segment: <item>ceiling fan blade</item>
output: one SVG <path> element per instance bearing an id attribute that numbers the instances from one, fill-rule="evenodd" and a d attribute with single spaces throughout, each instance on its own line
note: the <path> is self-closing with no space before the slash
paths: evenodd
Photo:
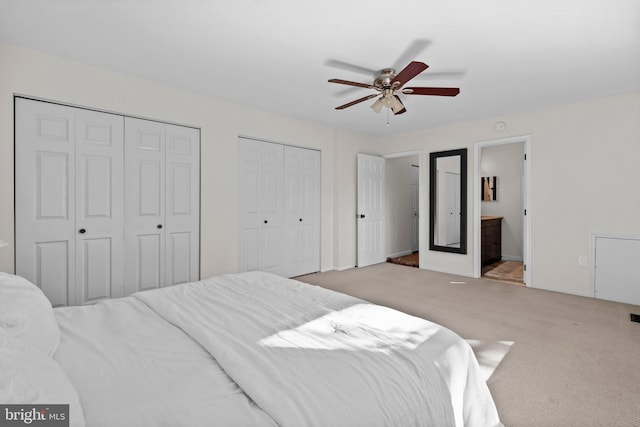
<path id="1" fill-rule="evenodd" d="M 392 112 L 396 115 L 402 114 L 406 112 L 407 111 L 404 105 L 398 95 L 394 95 L 394 96 L 397 101 L 397 102 L 396 106 L 392 107 Z"/>
<path id="2" fill-rule="evenodd" d="M 361 83 L 357 82 L 350 81 L 338 79 L 329 79 L 328 82 L 341 84 L 366 88 L 372 88 L 374 87 L 370 84 Z"/>
<path id="3" fill-rule="evenodd" d="M 379 94 L 375 93 L 377 94 L 372 94 L 356 100 L 340 106 L 334 108 L 337 110 L 341 110 L 370 99 L 379 96 Z"/>
<path id="4" fill-rule="evenodd" d="M 418 57 L 428 46 L 431 42 L 426 39 L 414 39 L 405 50 L 398 58 L 394 64 L 393 62 L 392 68 L 399 69 L 404 65 Z"/>
<path id="5" fill-rule="evenodd" d="M 402 88 L 402 93 L 408 95 L 424 95 L 447 96 L 457 96 L 460 92 L 460 88 L 451 88 L 429 87 L 408 87 L 403 89 Z"/>
<path id="6" fill-rule="evenodd" d="M 422 80 L 443 79 L 456 79 L 464 77 L 466 75 L 466 71 L 458 70 L 452 70 L 450 71 L 444 71 L 438 72 L 430 71 L 415 77 L 415 80 Z"/>
<path id="7" fill-rule="evenodd" d="M 374 76 L 376 73 L 376 71 L 368 68 L 356 65 L 333 59 L 330 59 L 325 62 L 326 65 L 336 68 L 342 69 L 348 71 L 364 74 L 371 76 Z"/>
<path id="8" fill-rule="evenodd" d="M 427 64 L 417 61 L 412 61 L 401 71 L 397 74 L 391 84 L 397 88 L 401 87 L 407 82 L 428 68 Z"/>

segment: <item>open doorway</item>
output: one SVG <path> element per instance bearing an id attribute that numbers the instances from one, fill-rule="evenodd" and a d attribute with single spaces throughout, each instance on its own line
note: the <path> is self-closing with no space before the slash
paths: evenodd
<path id="1" fill-rule="evenodd" d="M 420 267 L 420 255 L 419 251 L 420 245 L 419 219 L 420 195 L 420 152 L 415 152 L 393 154 L 384 156 L 386 160 L 386 229 L 387 261 L 398 264 L 414 267 Z"/>
<path id="2" fill-rule="evenodd" d="M 479 142 L 475 146 L 475 175 L 474 210 L 475 232 L 474 270 L 475 276 L 524 285 L 529 285 L 531 272 L 530 257 L 529 192 L 530 182 L 529 167 L 530 157 L 529 152 L 530 136 L 522 136 Z"/>

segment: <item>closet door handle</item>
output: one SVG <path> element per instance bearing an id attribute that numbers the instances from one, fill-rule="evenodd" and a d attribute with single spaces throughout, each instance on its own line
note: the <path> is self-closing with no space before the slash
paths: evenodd
<path id="1" fill-rule="evenodd" d="M 267 224 L 269 222 L 266 220 L 264 220 L 264 224 Z"/>
<path id="2" fill-rule="evenodd" d="M 162 229 L 163 228 L 162 224 L 158 224 L 157 227 L 158 229 Z"/>
<path id="3" fill-rule="evenodd" d="M 300 218 L 299 221 L 302 222 L 303 220 L 304 219 Z"/>
<path id="4" fill-rule="evenodd" d="M 81 234 L 82 234 L 86 233 L 86 229 L 82 228 L 77 231 Z"/>

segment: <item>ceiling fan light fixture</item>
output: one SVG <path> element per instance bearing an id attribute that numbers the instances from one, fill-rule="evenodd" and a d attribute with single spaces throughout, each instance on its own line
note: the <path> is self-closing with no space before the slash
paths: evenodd
<path id="1" fill-rule="evenodd" d="M 399 113 L 405 108 L 402 102 L 397 97 L 393 97 L 393 101 L 394 101 L 391 107 L 390 107 L 394 114 L 398 114 Z"/>
<path id="2" fill-rule="evenodd" d="M 378 98 L 371 107 L 376 113 L 380 113 L 383 106 L 382 96 L 381 98 Z"/>

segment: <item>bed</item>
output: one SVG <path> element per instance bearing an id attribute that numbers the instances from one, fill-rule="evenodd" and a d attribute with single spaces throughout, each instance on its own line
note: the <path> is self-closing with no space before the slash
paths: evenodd
<path id="1" fill-rule="evenodd" d="M 496 408 L 470 346 L 453 332 L 435 323 L 323 288 L 261 272 L 215 276 L 205 280 L 135 294 L 89 306 L 52 308 L 38 287 L 19 277 L 0 272 L 0 403 L 62 403 L 70 405 L 70 426 L 294 426 L 500 426 Z"/>

